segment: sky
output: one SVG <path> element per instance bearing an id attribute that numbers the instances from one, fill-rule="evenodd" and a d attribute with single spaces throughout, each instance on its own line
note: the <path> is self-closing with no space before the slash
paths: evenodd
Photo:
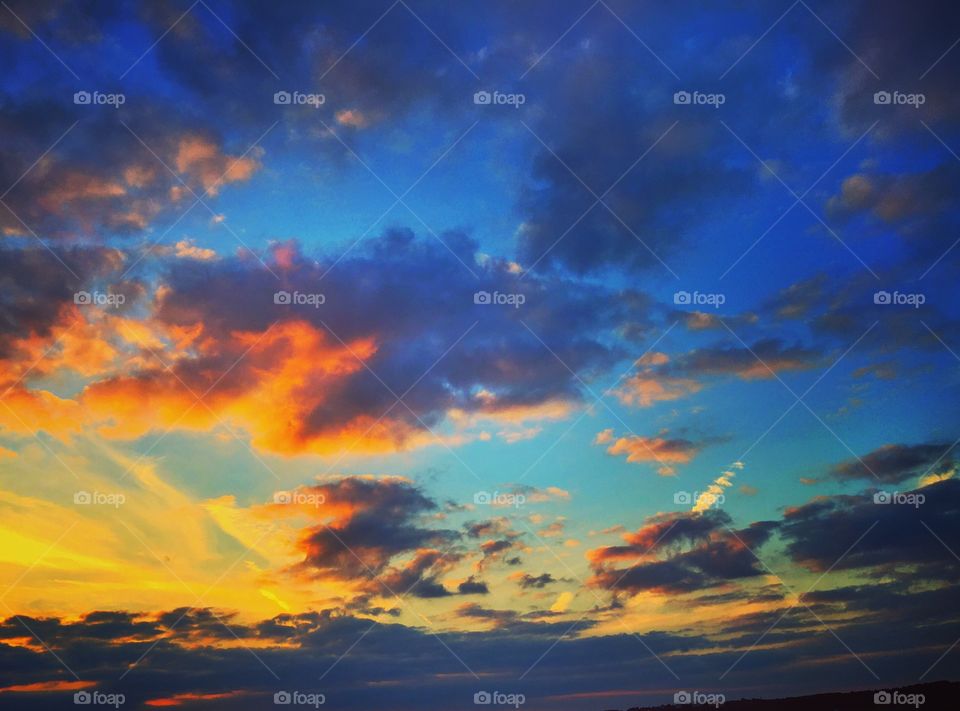
<path id="1" fill-rule="evenodd" d="M 485 704 L 542 711 L 586 711 L 663 704 L 694 692 L 712 700 L 795 695 L 960 679 L 960 481 L 957 477 L 960 379 L 960 211 L 954 197 L 960 184 L 960 13 L 949 1 L 656 2 L 604 0 L 282 2 L 4 0 L 0 9 L 0 707 L 49 710 L 84 703 L 126 708 L 261 709 L 272 703 L 343 709 L 466 709 Z"/>

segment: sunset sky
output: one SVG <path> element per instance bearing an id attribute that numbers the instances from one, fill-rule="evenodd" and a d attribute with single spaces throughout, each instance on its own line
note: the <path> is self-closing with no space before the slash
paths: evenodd
<path id="1" fill-rule="evenodd" d="M 541 711 L 588 711 L 670 703 L 679 692 L 772 697 L 960 679 L 960 439 L 960 204 L 960 10 L 947 0 L 822 2 L 579 0 L 149 1 L 4 0 L 0 8 L 0 709 L 70 709 L 77 699 L 126 708 L 265 709 L 286 692 L 295 704 L 356 710 L 469 709 L 488 692 L 494 705 Z"/>

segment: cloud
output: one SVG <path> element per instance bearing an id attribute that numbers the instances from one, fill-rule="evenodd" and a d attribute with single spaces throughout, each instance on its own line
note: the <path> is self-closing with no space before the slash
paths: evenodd
<path id="1" fill-rule="evenodd" d="M 661 465 L 659 472 L 662 476 L 674 475 L 673 464 L 690 462 L 699 452 L 704 445 L 682 438 L 671 438 L 663 435 L 654 437 L 631 435 L 616 437 L 611 429 L 600 432 L 595 438 L 594 443 L 606 447 L 607 453 L 613 456 L 625 456 L 627 462 L 634 463 L 655 462 Z"/>
<path id="2" fill-rule="evenodd" d="M 647 519 L 645 525 L 636 531 L 622 535 L 626 545 L 607 546 L 590 550 L 587 555 L 594 572 L 589 584 L 615 592 L 634 593 L 645 590 L 680 594 L 715 587 L 737 579 L 757 577 L 766 573 L 753 552 L 770 538 L 776 525 L 772 522 L 757 522 L 741 530 L 732 530 L 730 515 L 714 509 L 700 513 L 686 512 L 656 515 Z M 632 561 L 626 568 L 617 567 L 624 560 Z"/>
<path id="3" fill-rule="evenodd" d="M 579 378 L 620 358 L 617 346 L 601 345 L 601 335 L 633 307 L 615 302 L 608 317 L 598 315 L 588 293 L 557 292 L 548 299 L 545 295 L 561 284 L 519 279 L 503 263 L 489 262 L 479 270 L 490 290 L 526 289 L 532 310 L 522 316 L 530 331 L 517 325 L 515 311 L 475 305 L 472 286 L 465 290 L 455 276 L 464 266 L 444 246 L 419 240 L 400 230 L 366 242 L 343 259 L 325 265 L 302 256 L 294 243 L 274 246 L 273 269 L 283 274 L 280 283 L 249 254 L 218 259 L 176 259 L 156 293 L 150 326 L 161 334 L 176 335 L 179 358 L 168 368 L 155 359 L 89 385 L 78 397 L 106 436 L 129 439 L 170 427 L 206 432 L 224 424 L 249 434 L 255 448 L 279 453 L 382 452 L 416 448 L 443 441 L 450 445 L 482 438 L 486 423 L 496 423 L 523 438 L 530 431 L 528 423 L 565 417 L 583 400 Z M 314 294 L 322 278 L 323 308 L 274 303 L 275 292 Z M 448 244 L 464 262 L 472 262 L 475 244 L 461 235 L 447 235 Z M 439 298 L 450 307 L 428 319 L 421 317 Z"/>
<path id="4" fill-rule="evenodd" d="M 294 569 L 309 577 L 338 579 L 369 584 L 370 591 L 384 593 L 380 585 L 397 594 L 416 584 L 415 594 L 422 597 L 441 596 L 447 594 L 434 578 L 447 569 L 457 556 L 446 556 L 430 545 L 450 546 L 460 535 L 453 531 L 426 528 L 420 521 L 423 515 L 437 509 L 437 504 L 406 479 L 394 477 L 379 478 L 350 476 L 302 488 L 298 493 L 314 495 L 323 504 L 316 506 L 294 506 L 284 503 L 269 504 L 261 510 L 274 518 L 309 512 L 320 522 L 302 531 L 297 545 L 304 558 Z M 389 568 L 392 559 L 405 554 L 414 555 L 404 566 Z M 382 574 L 384 579 L 378 582 L 372 579 Z"/>
<path id="5" fill-rule="evenodd" d="M 519 261 L 542 271 L 550 267 L 583 274 L 614 268 L 631 270 L 652 269 L 666 273 L 660 259 L 669 266 L 681 249 L 686 235 L 697 228 L 711 206 L 748 189 L 750 174 L 740 166 L 708 157 L 724 139 L 716 123 L 689 116 L 677 123 L 668 92 L 669 75 L 644 74 L 649 85 L 644 92 L 608 92 L 602 88 L 616 76 L 621 77 L 622 57 L 633 51 L 615 31 L 600 32 L 592 51 L 568 55 L 562 78 L 552 75 L 555 106 L 568 106 L 559 114 L 549 113 L 532 128 L 545 144 L 533 157 L 529 183 L 519 198 L 524 222 L 519 234 Z M 692 210 L 691 204 L 701 205 L 704 211 Z M 663 101 L 650 100 L 659 92 Z M 595 202 L 604 194 L 603 205 Z"/>
<path id="6" fill-rule="evenodd" d="M 778 338 L 763 338 L 743 347 L 724 345 L 697 348 L 672 357 L 665 353 L 658 352 L 648 353 L 636 362 L 637 369 L 614 394 L 625 404 L 648 408 L 659 402 L 672 401 L 684 398 L 701 391 L 709 379 L 731 376 L 746 380 L 771 379 L 783 372 L 807 370 L 816 367 L 822 359 L 822 355 L 817 349 L 796 344 L 788 347 Z"/>
<path id="7" fill-rule="evenodd" d="M 729 470 L 725 471 L 707 487 L 706 491 L 699 493 L 697 498 L 691 511 L 695 513 L 700 513 L 707 510 L 718 502 L 719 497 L 723 495 L 724 490 L 732 486 L 732 481 L 736 474 L 733 467 Z"/>
<path id="8" fill-rule="evenodd" d="M 877 235 L 893 229 L 911 254 L 922 257 L 927 263 L 941 256 L 953 242 L 945 233 L 955 231 L 958 224 L 951 197 L 960 181 L 960 170 L 952 159 L 925 170 L 912 172 L 886 172 L 876 169 L 851 175 L 844 179 L 839 191 L 826 202 L 826 214 L 840 224 L 853 224 Z"/>
<path id="9" fill-rule="evenodd" d="M 216 195 L 221 186 L 228 183 L 247 181 L 260 167 L 256 158 L 262 151 L 254 151 L 254 155 L 238 156 L 231 156 L 224 154 L 216 143 L 205 137 L 197 135 L 190 135 L 179 138 L 173 163 L 178 173 L 186 176 L 188 182 L 195 182 L 197 189 L 210 196 Z"/>
<path id="10" fill-rule="evenodd" d="M 615 393 L 624 404 L 650 407 L 658 402 L 676 400 L 698 392 L 703 386 L 695 380 L 690 378 L 673 377 L 658 372 L 657 367 L 665 366 L 669 361 L 669 356 L 663 353 L 649 353 L 636 361 L 638 372 L 626 379 L 622 387 L 618 388 Z"/>
<path id="11" fill-rule="evenodd" d="M 960 544 L 955 535 L 957 518 L 960 513 L 960 481 L 950 479 L 901 493 L 923 497 L 923 504 L 875 503 L 872 489 L 860 495 L 820 497 L 804 505 L 787 510 L 777 530 L 787 543 L 787 552 L 793 561 L 815 571 L 875 568 L 890 573 L 899 568 L 915 571 L 916 579 L 952 581 L 957 571 L 957 561 L 929 531 L 934 530 L 947 546 L 956 550 Z"/>
<path id="12" fill-rule="evenodd" d="M 518 573 L 511 577 L 516 579 L 519 586 L 524 589 L 541 589 L 557 581 L 549 572 L 534 576 L 527 573 Z"/>
<path id="13" fill-rule="evenodd" d="M 511 688 L 533 700 L 545 699 L 551 708 L 576 708 L 558 696 L 608 693 L 612 689 L 634 689 L 652 698 L 670 700 L 658 679 L 664 667 L 642 647 L 653 649 L 680 677 L 701 688 L 716 688 L 716 670 L 729 668 L 782 611 L 723 619 L 724 645 L 700 631 L 588 635 L 593 623 L 585 619 L 574 625 L 562 613 L 528 614 L 465 603 L 454 611 L 457 619 L 486 627 L 466 633 L 376 623 L 333 609 L 247 621 L 230 619 L 230 627 L 280 679 L 310 678 L 320 659 L 325 669 L 339 658 L 337 675 L 330 674 L 320 690 L 331 700 L 340 699 L 345 708 L 375 708 L 383 699 L 383 685 L 391 688 L 391 707 L 405 711 L 448 708 L 470 701 L 477 687 L 472 675 L 467 679 L 458 658 L 498 688 Z M 230 691 L 235 695 L 221 700 L 224 709 L 242 704 L 268 706 L 279 685 L 235 638 L 232 646 L 195 645 L 159 621 L 170 613 L 102 612 L 117 618 L 110 633 L 96 620 L 22 616 L 22 620 L 86 682 L 92 682 L 98 690 L 123 692 L 131 708 L 152 700 L 180 699 L 188 709 L 192 701 L 204 699 L 202 706 L 216 707 L 216 696 Z M 889 628 L 897 602 L 906 606 L 906 618 L 925 609 L 928 619 L 950 603 L 944 593 L 897 594 L 896 590 L 859 591 L 851 588 L 837 590 L 830 599 L 807 601 L 823 616 L 824 606 L 853 605 L 860 619 L 831 625 L 854 650 L 871 650 L 869 663 L 890 684 L 910 682 L 910 669 L 903 669 L 903 654 L 919 654 L 932 661 L 960 635 L 956 623 L 929 625 L 891 639 Z M 789 680 L 805 689 L 829 689 L 837 673 L 864 673 L 852 655 L 837 656 L 838 643 L 832 636 L 810 633 L 821 626 L 805 617 L 789 616 L 768 634 L 780 644 L 758 646 L 745 658 L 730 686 L 721 686 L 731 699 L 745 683 L 763 687 L 773 696 L 777 690 L 761 681 L 775 670 L 789 669 Z M 4 690 L 4 702 L 25 708 L 52 709 L 62 707 L 74 681 L 44 647 L 2 644 L 0 654 L 4 669 L 17 675 L 17 690 Z M 408 659 L 417 658 L 439 674 L 426 698 Z M 11 616 L 0 622 L 0 638 L 13 642 L 27 634 L 21 622 Z M 562 639 L 537 666 L 538 673 L 518 683 L 516 670 L 527 667 L 558 639 Z M 118 685 L 114 668 L 135 662 L 153 644 L 150 653 Z M 941 673 L 952 676 L 958 665 L 948 654 Z M 363 634 L 363 640 L 347 656 L 342 653 Z M 211 620 L 211 611 L 202 609 L 196 619 Z"/>
<path id="14" fill-rule="evenodd" d="M 767 338 L 755 342 L 748 347 L 722 346 L 695 349 L 676 358 L 670 369 L 685 375 L 706 376 L 734 375 L 744 380 L 769 379 L 782 372 L 811 369 L 818 363 L 821 357 L 816 350 L 797 345 L 787 346 L 779 339 Z"/>
<path id="15" fill-rule="evenodd" d="M 435 598 L 446 597 L 454 594 L 444 586 L 439 577 L 449 571 L 461 560 L 461 554 L 445 552 L 435 549 L 421 549 L 416 551 L 412 559 L 401 567 L 393 567 L 388 569 L 369 585 L 370 594 L 411 595 L 421 598 Z M 459 584 L 458 591 L 462 594 L 488 593 L 484 583 L 471 579 Z"/>
<path id="16" fill-rule="evenodd" d="M 489 594 L 489 589 L 487 583 L 483 581 L 475 579 L 475 576 L 470 576 L 468 579 L 458 584 L 457 589 L 461 595 L 480 594 Z"/>
<path id="17" fill-rule="evenodd" d="M 0 300 L 0 358 L 11 358 L 18 347 L 23 347 L 25 341 L 32 337 L 44 338 L 50 335 L 55 326 L 75 320 L 77 313 L 74 307 L 74 294 L 89 283 L 96 283 L 119 268 L 125 262 L 122 251 L 107 247 L 54 247 L 49 251 L 39 248 L 16 248 L 5 246 L 0 253 L 0 278 L 7 298 Z"/>
<path id="18" fill-rule="evenodd" d="M 0 229 L 6 236 L 39 236 L 61 240 L 85 238 L 95 234 L 103 244 L 112 236 L 126 237 L 144 232 L 156 221 L 173 214 L 170 221 L 183 214 L 182 201 L 211 200 L 226 185 L 249 180 L 260 168 L 261 149 L 255 148 L 245 155 L 229 152 L 215 124 L 193 113 L 189 116 L 151 97 L 139 97 L 119 112 L 125 125 L 118 132 L 116 117 L 88 106 L 27 96 L 5 111 L 4 132 L 11 138 L 0 151 L 0 182 L 9 188 L 0 209 Z M 61 87 L 62 95 L 68 98 L 77 88 Z"/>
<path id="19" fill-rule="evenodd" d="M 923 92 L 926 99 L 923 108 L 925 121 L 937 131 L 956 125 L 960 114 L 960 101 L 950 89 L 950 80 L 960 68 L 960 59 L 946 51 L 955 39 L 947 28 L 958 21 L 956 6 L 946 0 L 936 0 L 926 4 L 920 12 L 911 12 L 898 3 L 888 0 L 878 3 L 862 2 L 855 4 L 846 29 L 845 40 L 882 80 L 882 85 L 876 84 L 860 65 L 839 61 L 837 47 L 824 46 L 816 64 L 839 74 L 837 104 L 840 118 L 849 131 L 859 133 L 876 120 L 883 119 L 878 133 L 887 141 L 925 132 L 924 128 L 907 111 L 890 111 L 891 105 L 876 105 L 872 95 L 879 89 L 904 93 Z"/>
<path id="20" fill-rule="evenodd" d="M 950 455 L 951 445 L 943 443 L 916 444 L 915 445 L 891 444 L 884 445 L 858 458 L 853 458 L 837 464 L 830 469 L 829 475 L 841 481 L 852 480 L 867 480 L 891 484 L 901 483 L 909 479 L 930 474 L 941 475 L 948 474 L 955 469 L 956 464 Z"/>

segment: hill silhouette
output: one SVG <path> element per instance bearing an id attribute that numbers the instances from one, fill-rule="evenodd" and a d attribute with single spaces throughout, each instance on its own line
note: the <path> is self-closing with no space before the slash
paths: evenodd
<path id="1" fill-rule="evenodd" d="M 905 710 L 915 708 L 933 711 L 960 708 L 960 683 L 941 681 L 903 687 L 892 687 L 852 692 L 830 693 L 775 699 L 751 699 L 729 700 L 718 707 L 724 711 L 838 711 L 881 711 L 885 708 Z M 632 707 L 626 711 L 656 711 L 715 708 L 713 705 L 689 703 L 652 706 Z M 876 695 L 885 691 L 888 695 L 875 702 Z M 918 707 L 913 703 L 919 700 L 921 694 L 922 702 Z M 890 698 L 889 704 L 883 702 L 884 698 Z"/>

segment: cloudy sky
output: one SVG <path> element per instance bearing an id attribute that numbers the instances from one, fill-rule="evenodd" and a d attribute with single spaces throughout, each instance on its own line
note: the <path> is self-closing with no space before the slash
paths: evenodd
<path id="1" fill-rule="evenodd" d="M 5 0 L 0 10 L 0 707 L 71 708 L 75 698 L 130 708 L 263 709 L 277 698 L 344 709 L 470 709 L 477 699 L 539 711 L 585 711 L 667 703 L 679 692 L 768 697 L 960 679 L 960 482 L 959 478 L 960 226 L 960 13 L 947 0 L 654 2 L 623 0 L 268 2 L 164 0 L 135 3 Z"/>

